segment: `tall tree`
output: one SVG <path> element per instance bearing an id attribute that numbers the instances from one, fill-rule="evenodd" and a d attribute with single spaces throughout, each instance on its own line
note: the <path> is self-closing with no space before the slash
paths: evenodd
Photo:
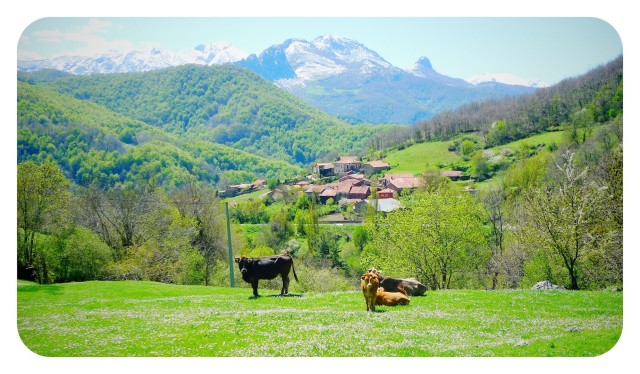
<path id="1" fill-rule="evenodd" d="M 580 269 L 583 259 L 589 251 L 594 249 L 594 234 L 595 226 L 604 195 L 602 190 L 588 180 L 587 168 L 579 168 L 574 164 L 574 152 L 565 151 L 555 165 L 556 171 L 554 178 L 549 181 L 544 186 L 527 191 L 524 195 L 529 224 L 524 228 L 527 239 L 532 248 L 540 249 L 547 252 L 550 258 L 559 260 L 566 270 L 568 277 L 568 287 L 572 289 L 580 289 Z"/>
<path id="2" fill-rule="evenodd" d="M 482 200 L 484 204 L 486 215 L 490 225 L 490 238 L 491 258 L 489 262 L 488 269 L 491 276 L 491 290 L 496 289 L 498 282 L 498 277 L 505 267 L 503 263 L 505 248 L 504 249 L 505 237 L 505 216 L 504 207 L 507 195 L 503 189 L 499 189 L 490 191 L 482 196 Z"/>
<path id="3" fill-rule="evenodd" d="M 217 260 L 223 258 L 226 252 L 226 237 L 225 214 L 221 207 L 220 201 L 216 196 L 216 191 L 208 186 L 191 179 L 178 190 L 173 193 L 170 198 L 183 216 L 189 217 L 196 222 L 197 228 L 192 244 L 200 253 L 204 257 L 205 269 L 205 285 L 209 285 L 210 278 Z"/>
<path id="4" fill-rule="evenodd" d="M 37 233 L 42 233 L 53 230 L 56 224 L 62 222 L 67 199 L 69 182 L 65 177 L 57 164 L 51 160 L 39 165 L 31 161 L 26 161 L 18 165 L 17 186 L 18 254 L 18 276 L 33 278 L 40 282 L 47 282 L 49 277 L 47 268 L 46 259 L 36 244 L 35 237 Z"/>
<path id="5" fill-rule="evenodd" d="M 382 268 L 385 272 L 403 276 L 414 276 L 434 289 L 445 289 L 452 288 L 457 280 L 459 286 L 465 286 L 466 279 L 486 264 L 488 257 L 482 224 L 482 212 L 479 203 L 470 194 L 446 188 L 432 193 L 417 192 L 406 200 L 407 209 L 395 211 L 379 219 L 374 223 L 368 222 L 372 245 L 367 248 L 374 248 L 373 257 L 365 250 L 363 255 L 364 265 Z"/>
<path id="6" fill-rule="evenodd" d="M 152 212 L 163 207 L 164 202 L 161 192 L 149 184 L 141 183 L 122 185 L 106 190 L 100 189 L 94 185 L 82 190 L 80 194 L 86 214 L 80 214 L 83 224 L 99 233 L 103 239 L 114 251 L 114 260 L 120 260 L 124 255 L 124 249 L 141 243 L 145 240 L 142 228 Z"/>

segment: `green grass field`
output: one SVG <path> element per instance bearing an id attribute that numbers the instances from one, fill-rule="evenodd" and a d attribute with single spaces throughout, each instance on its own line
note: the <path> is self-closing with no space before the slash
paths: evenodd
<path id="1" fill-rule="evenodd" d="M 425 172 L 428 164 L 430 168 L 437 168 L 439 164 L 447 165 L 452 164 L 456 164 L 470 166 L 469 162 L 464 160 L 459 154 L 449 151 L 448 148 L 452 141 L 431 141 L 412 145 L 404 149 L 391 151 L 384 160 L 389 163 L 391 168 L 387 173 L 411 173 L 417 175 Z M 519 149 L 520 145 L 523 143 L 533 146 L 540 144 L 548 145 L 553 143 L 560 144 L 564 141 L 566 131 L 558 131 L 539 134 L 513 142 L 487 149 L 495 155 L 501 154 L 504 149 L 509 148 L 514 152 Z M 502 184 L 505 172 L 501 170 L 492 177 L 482 182 L 474 183 L 474 187 L 480 190 L 486 190 L 495 188 Z M 462 188 L 468 184 L 468 181 L 461 181 L 456 183 Z"/>
<path id="2" fill-rule="evenodd" d="M 610 350 L 619 339 L 622 328 L 622 293 L 610 291 L 596 292 L 546 291 L 433 291 L 422 297 L 412 297 L 410 305 L 402 307 L 379 307 L 377 313 L 367 313 L 361 292 L 307 293 L 290 297 L 273 297 L 278 291 L 260 288 L 261 297 L 253 299 L 249 288 L 223 288 L 171 285 L 149 282 L 94 282 L 42 285 L 19 281 L 17 289 L 18 304 L 18 331 L 23 342 L 31 351 L 44 356 L 88 357 L 121 356 L 209 356 L 358 357 L 381 356 L 405 357 L 454 356 L 597 356 Z"/>
<path id="3" fill-rule="evenodd" d="M 519 148 L 522 143 L 525 143 L 531 146 L 535 145 L 540 144 L 548 145 L 554 142 L 559 145 L 564 142 L 566 131 L 567 130 L 563 131 L 547 132 L 535 135 L 509 143 L 491 148 L 490 149 L 496 154 L 500 153 L 504 148 L 509 148 L 515 151 Z"/>
<path id="4" fill-rule="evenodd" d="M 455 153 L 449 151 L 448 148 L 452 141 L 432 141 L 415 144 L 402 150 L 397 150 L 389 152 L 385 158 L 385 162 L 389 163 L 391 168 L 387 173 L 407 173 L 418 174 L 426 172 L 427 162 L 431 168 L 436 168 L 439 163 L 445 164 L 463 162 L 462 157 Z"/>

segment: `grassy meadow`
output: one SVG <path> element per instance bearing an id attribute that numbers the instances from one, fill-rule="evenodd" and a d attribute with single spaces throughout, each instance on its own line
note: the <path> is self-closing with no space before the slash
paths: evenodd
<path id="1" fill-rule="evenodd" d="M 473 290 L 433 291 L 422 297 L 412 297 L 410 305 L 401 307 L 378 307 L 377 313 L 367 313 L 361 291 L 294 294 L 289 297 L 276 297 L 278 291 L 260 288 L 261 297 L 253 299 L 250 288 L 225 288 L 173 285 L 149 282 L 89 282 L 46 285 L 17 281 L 17 324 L 21 339 L 30 350 L 42 356 L 89 357 L 135 356 L 172 357 L 204 356 L 209 357 L 359 357 L 382 356 L 388 357 L 481 356 L 590 357 L 603 354 L 616 345 L 622 330 L 622 293 L 610 291 L 532 291 L 528 290 L 478 291 Z M 373 336 L 377 344 L 369 344 Z"/>
<path id="2" fill-rule="evenodd" d="M 449 147 L 455 139 L 462 139 L 469 134 L 463 134 L 451 140 L 445 141 L 432 141 L 414 144 L 403 149 L 390 151 L 385 157 L 385 161 L 389 163 L 391 168 L 387 173 L 410 173 L 416 175 L 424 173 L 427 169 L 427 164 L 432 170 L 442 164 L 446 170 L 448 165 L 459 165 L 469 168 L 472 164 L 456 152 L 449 151 Z M 485 150 L 487 154 L 501 155 L 505 149 L 510 149 L 512 154 L 508 159 L 509 164 L 515 160 L 513 153 L 519 149 L 523 143 L 529 146 L 557 144 L 562 144 L 566 137 L 566 130 L 562 131 L 548 132 L 535 135 L 499 146 L 489 148 Z M 501 185 L 505 174 L 505 170 L 499 170 L 490 178 L 481 182 L 473 183 L 474 187 L 481 190 L 494 189 Z M 463 188 L 471 182 L 468 181 L 455 182 Z"/>
<path id="3" fill-rule="evenodd" d="M 404 149 L 391 151 L 386 155 L 385 160 L 389 164 L 391 168 L 387 173 L 406 173 L 419 174 L 425 172 L 428 163 L 431 168 L 435 168 L 440 163 L 444 164 L 455 163 L 462 163 L 463 159 L 461 156 L 448 150 L 451 141 L 431 141 L 412 145 Z"/>

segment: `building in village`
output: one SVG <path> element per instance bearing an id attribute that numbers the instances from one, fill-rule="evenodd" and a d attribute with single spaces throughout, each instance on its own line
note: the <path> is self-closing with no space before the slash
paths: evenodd
<path id="1" fill-rule="evenodd" d="M 309 185 L 305 191 L 307 198 L 310 198 L 314 196 L 317 198 L 327 187 L 328 186 L 322 185 Z"/>
<path id="2" fill-rule="evenodd" d="M 367 199 L 370 193 L 370 187 L 365 185 L 360 185 L 362 186 L 352 186 L 349 192 L 348 197 L 350 199 Z"/>
<path id="3" fill-rule="evenodd" d="M 259 179 L 251 183 L 242 184 L 234 185 L 228 185 L 225 190 L 218 191 L 218 197 L 232 197 L 262 189 L 266 186 L 264 180 Z"/>
<path id="4" fill-rule="evenodd" d="M 313 166 L 313 173 L 318 176 L 321 177 L 325 177 L 334 175 L 334 164 L 332 163 L 318 163 Z"/>
<path id="5" fill-rule="evenodd" d="M 387 174 L 378 180 L 379 184 L 382 188 L 387 188 L 388 184 L 392 181 L 396 179 L 403 178 L 413 178 L 414 176 L 413 174 L 407 173 L 398 173 L 394 174 Z"/>
<path id="6" fill-rule="evenodd" d="M 335 201 L 337 193 L 337 190 L 329 186 L 328 186 L 318 195 L 320 203 L 326 204 L 329 199 L 333 199 L 335 203 Z"/>
<path id="7" fill-rule="evenodd" d="M 341 156 L 334 164 L 334 174 L 338 176 L 342 176 L 346 174 L 351 171 L 352 172 L 358 172 L 362 167 L 362 163 L 357 156 Z"/>
<path id="8" fill-rule="evenodd" d="M 399 195 L 401 194 L 403 190 L 408 189 L 415 189 L 424 186 L 424 181 L 422 178 L 413 176 L 408 177 L 398 177 L 390 179 L 384 187 L 393 191 Z"/>
<path id="9" fill-rule="evenodd" d="M 379 191 L 378 192 L 378 199 L 382 199 L 393 198 L 394 191 L 392 189 L 386 188 Z"/>
<path id="10" fill-rule="evenodd" d="M 388 213 L 398 209 L 402 208 L 401 203 L 397 200 L 393 198 L 388 198 L 386 199 L 378 199 L 366 200 L 366 203 L 375 208 L 377 212 L 381 212 Z"/>
<path id="11" fill-rule="evenodd" d="M 379 174 L 385 171 L 390 169 L 390 165 L 387 163 L 380 160 L 373 160 L 375 161 L 370 161 L 364 164 L 362 168 L 362 172 L 367 175 Z"/>
<path id="12" fill-rule="evenodd" d="M 342 177 L 346 175 L 362 173 L 362 174 L 369 175 L 378 174 L 390 169 L 390 165 L 382 160 L 376 160 L 367 162 L 363 164 L 357 156 L 342 156 L 333 163 L 316 163 L 313 167 L 313 174 L 317 177 L 324 178 L 322 177 L 335 176 Z"/>
<path id="13" fill-rule="evenodd" d="M 339 204 L 341 208 L 346 211 L 350 211 L 352 213 L 361 214 L 365 214 L 366 210 L 369 205 L 367 204 L 366 200 L 358 199 L 351 199 L 345 198 L 340 200 Z"/>
<path id="14" fill-rule="evenodd" d="M 453 181 L 460 180 L 467 180 L 471 177 L 468 175 L 463 175 L 461 171 L 455 170 L 442 170 L 438 173 L 442 176 L 443 176 L 447 177 Z"/>

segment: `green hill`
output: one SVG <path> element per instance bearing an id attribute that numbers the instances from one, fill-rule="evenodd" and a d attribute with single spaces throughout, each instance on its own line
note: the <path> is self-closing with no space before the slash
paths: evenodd
<path id="1" fill-rule="evenodd" d="M 302 166 L 330 153 L 349 153 L 364 149 L 370 135 L 395 127 L 391 126 L 350 126 L 309 105 L 247 69 L 231 65 L 211 66 L 184 65 L 178 67 L 140 73 L 61 77 L 41 84 L 50 89 L 82 100 L 94 102 L 122 115 L 147 123 L 161 129 L 193 139 L 204 140 L 226 145 L 260 156 L 274 158 Z M 30 75 L 24 74 L 19 79 L 28 80 Z"/>
<path id="2" fill-rule="evenodd" d="M 490 172 L 482 178 L 481 183 L 473 183 L 476 187 L 482 189 L 491 188 L 502 183 L 506 169 L 519 158 L 523 146 L 527 152 L 526 158 L 542 149 L 547 149 L 559 146 L 567 140 L 567 130 L 563 131 L 547 132 L 534 135 L 499 146 L 485 148 L 480 136 L 473 134 L 462 134 L 448 141 L 433 141 L 419 143 L 391 150 L 386 153 L 385 161 L 389 163 L 392 168 L 387 173 L 410 173 L 416 175 L 420 175 L 428 170 L 461 170 L 465 174 L 470 175 L 475 178 L 472 159 L 472 155 L 480 152 L 488 164 Z M 461 155 L 458 144 L 469 139 L 476 141 L 470 154 L 466 156 Z M 458 182 L 464 186 L 474 181 Z"/>
<path id="3" fill-rule="evenodd" d="M 51 157 L 61 166 L 69 178 L 82 185 L 96 181 L 106 186 L 138 179 L 151 180 L 160 185 L 169 186 L 177 184 L 186 177 L 191 175 L 214 184 L 224 177 L 231 182 L 246 182 L 256 177 L 269 178 L 291 178 L 302 173 L 302 169 L 282 161 L 269 160 L 240 150 L 194 138 L 186 139 L 140 121 L 116 113 L 97 104 L 77 99 L 19 81 L 17 101 L 18 163 L 27 160 L 42 161 Z"/>
<path id="4" fill-rule="evenodd" d="M 487 142 L 490 146 L 503 144 L 554 128 L 565 126 L 568 124 L 587 120 L 597 123 L 604 123 L 622 114 L 623 92 L 623 56 L 619 57 L 580 76 L 566 79 L 552 86 L 539 89 L 533 93 L 511 98 L 472 103 L 463 106 L 454 111 L 445 111 L 415 126 L 428 138 L 448 139 L 464 132 L 479 131 L 486 135 Z"/>

